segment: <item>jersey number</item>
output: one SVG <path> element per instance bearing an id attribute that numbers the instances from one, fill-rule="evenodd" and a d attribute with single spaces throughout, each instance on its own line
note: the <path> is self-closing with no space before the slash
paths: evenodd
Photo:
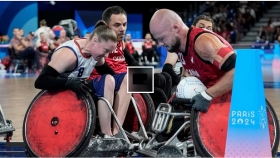
<path id="1" fill-rule="evenodd" d="M 77 77 L 81 77 L 82 76 L 84 71 L 84 67 L 80 67 L 82 68 L 79 68 Z"/>

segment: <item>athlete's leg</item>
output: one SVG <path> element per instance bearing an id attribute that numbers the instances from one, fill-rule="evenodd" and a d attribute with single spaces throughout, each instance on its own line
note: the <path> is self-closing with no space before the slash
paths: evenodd
<path id="1" fill-rule="evenodd" d="M 103 97 L 107 99 L 111 105 L 112 107 L 114 99 L 115 80 L 111 75 L 103 75 L 103 76 L 96 78 L 93 81 L 93 86 L 95 91 L 95 95 L 98 97 Z M 103 133 L 107 135 L 112 136 L 111 123 L 111 113 L 105 102 L 103 100 L 99 100 L 98 103 L 98 113 L 101 131 Z"/>
<path id="2" fill-rule="evenodd" d="M 131 98 L 131 94 L 129 93 L 127 93 L 127 78 L 126 73 L 122 73 L 120 74 L 114 75 L 115 80 L 116 84 L 115 91 L 118 91 L 115 98 L 114 106 L 114 110 L 122 126 L 125 119 L 130 102 Z M 114 120 L 113 125 L 113 135 L 117 134 L 119 132 L 119 128 L 116 122 Z"/>

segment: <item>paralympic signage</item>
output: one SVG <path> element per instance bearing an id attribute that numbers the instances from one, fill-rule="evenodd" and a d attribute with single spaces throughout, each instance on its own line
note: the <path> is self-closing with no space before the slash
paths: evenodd
<path id="1" fill-rule="evenodd" d="M 272 157 L 271 149 L 267 115 L 263 79 L 261 65 L 260 56 L 257 49 L 240 49 L 235 51 L 238 53 L 235 68 L 233 85 L 231 103 L 229 118 L 228 123 L 228 129 L 226 145 L 225 152 L 225 157 Z"/>

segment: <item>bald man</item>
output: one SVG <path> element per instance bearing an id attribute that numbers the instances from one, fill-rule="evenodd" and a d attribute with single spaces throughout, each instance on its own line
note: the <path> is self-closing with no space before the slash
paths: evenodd
<path id="1" fill-rule="evenodd" d="M 168 9 L 160 9 L 154 13 L 150 21 L 150 31 L 155 39 L 157 39 L 160 45 L 165 46 L 169 52 L 176 53 L 183 66 L 185 71 L 184 76 L 195 76 L 201 80 L 208 89 L 194 96 L 191 100 L 194 109 L 203 112 L 207 112 L 211 101 L 215 97 L 217 97 L 231 90 L 232 88 L 236 56 L 233 48 L 226 40 L 213 32 L 206 29 L 192 27 L 188 28 L 177 13 Z"/>
<path id="2" fill-rule="evenodd" d="M 176 53 L 172 53 L 168 52 L 167 55 L 164 66 L 163 67 L 162 72 L 165 72 L 169 74 L 172 80 L 172 86 L 174 86 L 178 85 L 178 84 L 182 78 L 181 79 L 181 75 L 185 76 L 185 72 L 184 69 L 180 69 L 182 68 L 182 64 L 181 63 L 178 59 L 178 55 Z M 211 31 L 213 31 L 214 21 L 208 16 L 203 14 L 196 17 L 193 22 L 192 27 L 203 28 L 205 28 Z"/>

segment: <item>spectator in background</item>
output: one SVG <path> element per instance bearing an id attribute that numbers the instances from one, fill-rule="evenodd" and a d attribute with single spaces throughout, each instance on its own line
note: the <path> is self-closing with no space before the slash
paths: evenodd
<path id="1" fill-rule="evenodd" d="M 31 64 L 34 61 L 36 65 L 36 72 L 37 74 L 40 73 L 40 68 L 39 57 L 37 51 L 34 50 L 34 41 L 33 43 L 34 35 L 36 35 L 32 32 L 29 33 L 26 38 L 23 38 L 18 28 L 15 28 L 14 31 L 14 36 L 11 40 L 10 45 L 11 49 L 14 51 L 15 55 L 15 59 L 26 59 L 31 60 Z M 30 64 L 29 66 L 30 70 L 32 68 Z"/>
<path id="2" fill-rule="evenodd" d="M 8 35 L 3 35 L 3 34 L 0 30 L 0 42 L 3 44 L 7 43 L 9 39 Z"/>
<path id="3" fill-rule="evenodd" d="M 11 38 L 11 42 L 17 39 L 18 37 L 19 39 L 18 33 L 19 35 L 19 28 L 15 27 L 13 30 L 13 37 Z M 10 42 L 9 48 L 12 49 L 17 49 L 15 48 L 14 47 Z M 14 46 L 16 47 L 18 46 Z"/>
<path id="4" fill-rule="evenodd" d="M 231 44 L 235 44 L 237 41 L 237 31 L 235 27 L 236 26 L 232 26 L 230 27 L 231 31 L 230 29 L 229 41 Z"/>
<path id="5" fill-rule="evenodd" d="M 271 25 L 274 27 L 279 27 L 280 25 L 280 18 L 279 17 L 275 17 L 274 22 L 273 20 Z"/>
<path id="6" fill-rule="evenodd" d="M 20 34 L 23 38 L 24 36 L 24 30 L 23 29 L 19 29 Z"/>
<path id="7" fill-rule="evenodd" d="M 267 23 L 266 27 L 265 31 L 266 29 L 266 38 L 269 42 L 273 42 L 273 38 L 274 28 L 272 25 L 272 21 L 270 19 Z"/>
<path id="8" fill-rule="evenodd" d="M 266 39 L 266 31 L 264 27 L 262 26 L 261 26 L 259 31 L 258 32 L 257 36 L 257 40 L 260 40 L 260 43 L 264 42 Z"/>
<path id="9" fill-rule="evenodd" d="M 144 43 L 143 41 L 142 47 L 143 53 L 142 51 L 142 56 L 144 60 L 144 62 L 153 62 L 153 58 L 154 60 L 154 61 L 158 62 L 156 50 L 157 47 L 155 42 L 152 38 L 150 33 L 146 33 Z"/>
<path id="10" fill-rule="evenodd" d="M 280 43 L 280 36 L 278 36 L 276 41 L 274 42 Z"/>
<path id="11" fill-rule="evenodd" d="M 35 37 L 39 38 L 37 40 L 37 41 L 41 41 L 40 36 L 41 33 L 43 32 L 47 40 L 51 43 L 53 43 L 53 39 L 55 38 L 55 35 L 53 31 L 50 27 L 47 26 L 47 23 L 45 19 L 44 19 L 40 21 L 40 26 L 35 32 Z"/>
<path id="12" fill-rule="evenodd" d="M 52 54 L 53 50 L 57 47 L 52 43 L 50 43 L 50 42 L 47 38 L 44 32 L 41 32 L 40 35 L 40 41 L 37 41 L 36 44 L 36 48 L 40 55 L 40 65 L 42 68 L 47 65 L 48 61 L 49 58 L 50 60 L 50 54 Z"/>
<path id="13" fill-rule="evenodd" d="M 280 36 L 280 27 L 276 27 L 275 31 L 273 35 L 274 37 L 273 38 L 273 42 L 278 41 L 278 40 Z"/>
<path id="14" fill-rule="evenodd" d="M 255 10 L 251 5 L 250 7 L 249 5 L 248 10 L 251 16 L 253 22 L 255 23 L 256 21 L 256 14 Z"/>
<path id="15" fill-rule="evenodd" d="M 125 48 L 127 48 L 127 49 L 132 56 L 133 56 L 136 61 L 139 61 L 140 59 L 140 57 L 138 53 L 135 49 L 132 42 L 131 41 L 131 35 L 130 34 L 126 34 L 125 43 Z"/>
<path id="16" fill-rule="evenodd" d="M 243 36 L 246 36 L 248 31 L 250 31 L 251 27 L 261 18 L 266 9 L 264 8 L 271 8 L 272 5 L 273 7 L 274 2 L 261 2 L 244 1 L 240 2 L 218 2 L 214 5 L 208 9 L 207 9 L 215 23 L 216 27 L 213 31 L 222 36 L 222 30 L 224 34 L 225 33 L 224 28 L 225 26 L 229 34 L 228 42 L 233 43 L 236 41 L 240 40 Z M 221 31 L 218 31 L 220 27 Z"/>
<path id="17" fill-rule="evenodd" d="M 228 41 L 229 41 L 230 37 L 230 32 L 225 25 L 224 27 L 223 25 L 221 32 L 221 36 Z"/>

